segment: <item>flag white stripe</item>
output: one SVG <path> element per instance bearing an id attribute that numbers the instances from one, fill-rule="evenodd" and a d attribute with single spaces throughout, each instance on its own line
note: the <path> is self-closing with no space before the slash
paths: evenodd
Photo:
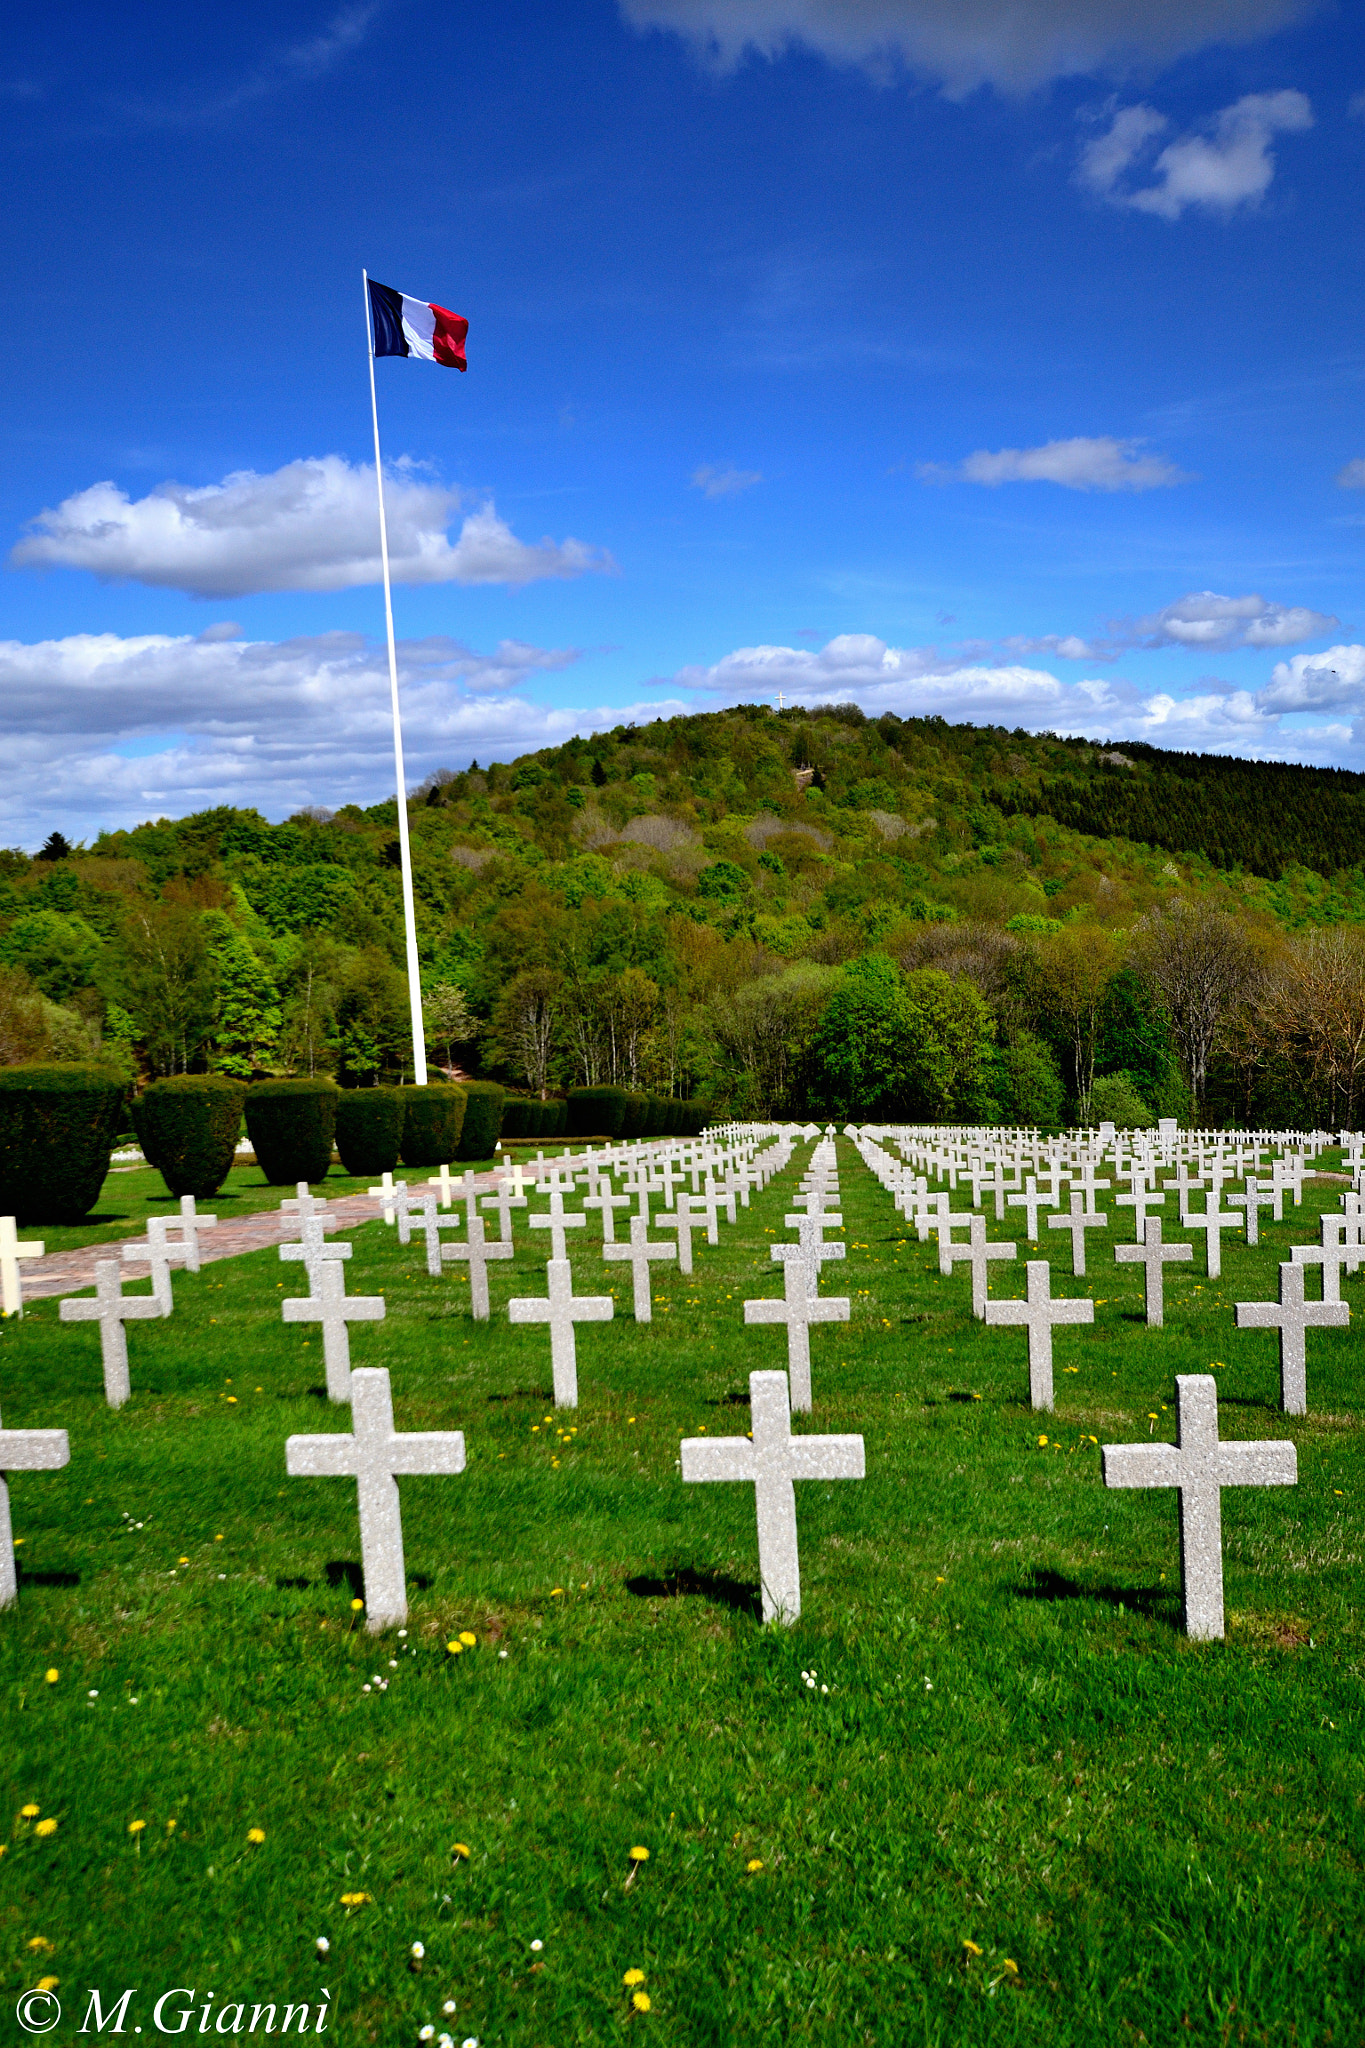
<path id="1" fill-rule="evenodd" d="M 402 323 L 405 337 L 412 355 L 425 360 L 435 361 L 433 343 L 435 320 L 430 304 L 402 295 Z"/>

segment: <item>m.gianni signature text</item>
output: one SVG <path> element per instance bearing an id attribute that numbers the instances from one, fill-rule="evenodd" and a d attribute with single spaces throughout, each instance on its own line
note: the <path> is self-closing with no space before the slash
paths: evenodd
<path id="1" fill-rule="evenodd" d="M 216 2001 L 216 1993 L 201 1996 L 194 1988 L 176 1987 L 159 1995 L 151 2011 L 151 2026 L 162 2035 L 217 2034 L 324 2033 L 329 2010 L 330 1991 L 323 1987 L 314 2001 L 291 2004 L 280 2002 Z M 136 1987 L 126 1989 L 106 2013 L 99 1991 L 92 1988 L 80 2033 L 142 2033 L 141 2025 L 128 2026 L 130 2009 L 138 1993 Z"/>

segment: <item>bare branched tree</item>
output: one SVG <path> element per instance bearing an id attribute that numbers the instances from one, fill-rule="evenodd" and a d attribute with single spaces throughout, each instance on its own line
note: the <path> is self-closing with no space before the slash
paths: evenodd
<path id="1" fill-rule="evenodd" d="M 1201 1111 L 1205 1100 L 1208 1066 L 1224 1023 L 1251 994 L 1259 978 L 1258 954 L 1244 924 L 1210 905 L 1178 899 L 1145 917 L 1135 929 L 1134 959 L 1164 1002 L 1186 1069 L 1197 1111 Z"/>
<path id="2" fill-rule="evenodd" d="M 1365 934 L 1358 928 L 1339 927 L 1312 931 L 1292 942 L 1263 1004 L 1263 1013 L 1281 1053 L 1317 1094 L 1320 1111 L 1338 1125 L 1353 1128 L 1365 1081 Z"/>
<path id="3" fill-rule="evenodd" d="M 516 975 L 502 992 L 493 1014 L 493 1037 L 500 1057 L 524 1075 L 527 1085 L 545 1099 L 561 1004 L 563 977 L 552 968 L 530 968 Z"/>
<path id="4" fill-rule="evenodd" d="M 424 1033 L 428 1040 L 445 1051 L 444 1065 L 448 1069 L 454 1065 L 453 1049 L 456 1045 L 469 1043 L 475 1039 L 482 1027 L 481 1021 L 470 1010 L 464 992 L 452 983 L 444 982 L 435 986 L 423 1000 Z"/>
<path id="5" fill-rule="evenodd" d="M 1088 1121 L 1102 1008 L 1108 987 L 1119 961 L 1118 948 L 1109 933 L 1097 925 L 1072 926 L 1044 940 L 1040 948 L 1046 1003 L 1066 1031 L 1072 1054 L 1080 1121 Z"/>

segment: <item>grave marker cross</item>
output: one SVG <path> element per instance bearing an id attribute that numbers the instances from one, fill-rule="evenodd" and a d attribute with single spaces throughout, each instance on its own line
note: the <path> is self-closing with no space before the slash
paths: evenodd
<path id="1" fill-rule="evenodd" d="M 585 1196 L 582 1205 L 584 1209 L 595 1208 L 601 1211 L 602 1241 L 604 1245 L 615 1243 L 614 1212 L 617 1207 L 630 1208 L 631 1196 L 627 1193 L 618 1195 L 613 1192 L 611 1176 L 604 1172 L 596 1180 L 596 1193 Z M 685 1270 L 690 1270 L 690 1264 Z"/>
<path id="2" fill-rule="evenodd" d="M 1148 1186 L 1140 1175 L 1134 1173 L 1132 1193 L 1116 1196 L 1116 1206 L 1132 1207 L 1134 1212 L 1135 1245 L 1143 1244 L 1148 1222 L 1148 1209 L 1163 1206 L 1166 1198 L 1166 1191 L 1157 1192 Z"/>
<path id="3" fill-rule="evenodd" d="M 972 1298 L 973 1314 L 979 1319 L 983 1316 L 987 1301 L 989 1261 L 1016 1259 L 1017 1247 L 1013 1242 L 986 1242 L 986 1218 L 977 1212 L 969 1215 L 970 1238 L 967 1245 L 945 1244 L 940 1234 L 940 1265 L 950 1272 L 953 1264 L 964 1259 L 970 1262 L 972 1271 Z M 954 1216 L 953 1221 L 961 1221 L 961 1216 Z"/>
<path id="4" fill-rule="evenodd" d="M 1321 1265 L 1323 1277 L 1322 1301 L 1340 1301 L 1340 1275 L 1342 1268 L 1351 1266 L 1351 1247 L 1342 1240 L 1347 1225 L 1345 1216 L 1323 1214 L 1320 1219 L 1322 1243 L 1317 1247 L 1298 1245 L 1291 1247 L 1291 1262 L 1302 1266 Z"/>
<path id="5" fill-rule="evenodd" d="M 1280 1264 L 1279 1303 L 1236 1303 L 1236 1327 L 1241 1328 L 1276 1328 L 1279 1332 L 1282 1409 L 1289 1414 L 1306 1414 L 1306 1330 L 1310 1327 L 1346 1327 L 1351 1313 L 1347 1303 L 1305 1300 L 1305 1266 L 1287 1262 Z"/>
<path id="6" fill-rule="evenodd" d="M 312 1292 L 306 1297 L 287 1297 L 282 1303 L 282 1320 L 286 1323 L 322 1323 L 326 1385 L 329 1401 L 340 1403 L 351 1399 L 353 1376 L 350 1368 L 348 1325 L 350 1321 L 380 1321 L 386 1316 L 384 1297 L 349 1297 L 345 1291 L 345 1275 L 340 1263 L 320 1263 L 308 1270 Z"/>
<path id="7" fill-rule="evenodd" d="M 121 1248 L 121 1258 L 128 1263 L 147 1263 L 150 1268 L 152 1291 L 163 1317 L 170 1317 L 173 1307 L 170 1265 L 185 1263 L 187 1254 L 184 1244 L 170 1244 L 166 1234 L 172 1220 L 162 1215 L 147 1218 L 145 1243 L 124 1244 Z"/>
<path id="8" fill-rule="evenodd" d="M 160 1319 L 161 1306 L 152 1295 L 125 1297 L 122 1293 L 122 1267 L 118 1259 L 98 1259 L 95 1267 L 96 1293 L 93 1298 L 63 1299 L 59 1306 L 59 1321 L 68 1322 L 98 1321 L 100 1328 L 104 1385 L 108 1406 L 118 1409 L 129 1399 L 131 1390 L 125 1325 L 128 1320 Z"/>
<path id="9" fill-rule="evenodd" d="M 633 1286 L 633 1312 L 636 1323 L 652 1322 L 651 1285 L 649 1275 L 650 1261 L 675 1260 L 678 1254 L 676 1245 L 649 1241 L 647 1234 L 649 1224 L 639 1213 L 630 1220 L 630 1237 L 628 1243 L 603 1244 L 602 1255 L 608 1261 L 628 1261 L 631 1267 Z"/>
<path id="10" fill-rule="evenodd" d="M 1228 1197 L 1229 1207 L 1243 1210 L 1245 1214 L 1246 1241 L 1249 1246 L 1256 1246 L 1259 1242 L 1259 1212 L 1261 1208 L 1276 1209 L 1276 1197 L 1270 1190 L 1262 1190 L 1256 1176 L 1248 1176 L 1245 1181 L 1245 1193 Z"/>
<path id="11" fill-rule="evenodd" d="M 40 1241 L 20 1241 L 17 1237 L 15 1217 L 11 1216 L 0 1217 L 0 1310 L 6 1318 L 12 1315 L 23 1316 L 20 1261 L 43 1258 L 45 1244 Z"/>
<path id="12" fill-rule="evenodd" d="M 487 1243 L 483 1218 L 471 1214 L 467 1240 L 441 1246 L 439 1255 L 441 1259 L 468 1263 L 471 1292 L 471 1311 L 474 1319 L 488 1321 L 490 1313 L 487 1267 L 488 1260 L 511 1260 L 515 1254 L 512 1243 Z"/>
<path id="13" fill-rule="evenodd" d="M 1047 1220 L 1049 1228 L 1069 1231 L 1072 1237 L 1073 1277 L 1085 1277 L 1086 1269 L 1085 1233 L 1090 1228 L 1108 1227 L 1108 1214 L 1083 1207 L 1085 1197 L 1081 1189 L 1073 1188 L 1070 1197 L 1069 1213 L 1050 1215 Z"/>
<path id="14" fill-rule="evenodd" d="M 527 1208 L 527 1197 L 514 1192 L 512 1184 L 506 1176 L 500 1176 L 496 1182 L 494 1192 L 484 1197 L 480 1206 L 497 1210 L 499 1218 L 499 1242 L 509 1244 L 513 1243 L 513 1234 L 511 1212 L 512 1208 Z"/>
<path id="15" fill-rule="evenodd" d="M 7 1478 L 13 1472 L 59 1469 L 69 1463 L 69 1439 L 66 1430 L 0 1429 L 0 1610 L 11 1604 L 17 1599 L 17 1579 Z"/>
<path id="16" fill-rule="evenodd" d="M 300 1240 L 280 1243 L 279 1256 L 282 1261 L 303 1261 L 310 1289 L 316 1292 L 315 1271 L 324 1261 L 346 1260 L 352 1256 L 352 1245 L 348 1243 L 324 1241 L 324 1229 L 336 1227 L 336 1219 L 317 1214 L 304 1219 L 300 1226 Z"/>
<path id="17" fill-rule="evenodd" d="M 1207 1250 L 1206 1273 L 1210 1279 L 1220 1278 L 1221 1274 L 1221 1236 L 1224 1230 L 1239 1228 L 1242 1220 L 1234 1210 L 1223 1210 L 1218 1207 L 1218 1198 L 1210 1191 L 1206 1196 L 1206 1206 L 1203 1212 L 1187 1211 L 1182 1225 L 1185 1229 L 1203 1231 L 1206 1236 Z"/>
<path id="18" fill-rule="evenodd" d="M 745 1324 L 785 1324 L 787 1332 L 788 1354 L 787 1376 L 790 1384 L 790 1407 L 796 1411 L 810 1412 L 812 1405 L 809 1329 L 812 1324 L 850 1321 L 850 1302 L 848 1298 L 819 1298 L 808 1291 L 806 1265 L 800 1257 L 784 1263 L 784 1299 L 764 1298 L 744 1301 Z"/>
<path id="19" fill-rule="evenodd" d="M 1221 1529 L 1221 1489 L 1230 1486 L 1293 1485 L 1297 1479 L 1296 1445 L 1287 1441 L 1220 1442 L 1218 1430 L 1217 1384 L 1211 1375 L 1176 1377 L 1177 1437 L 1176 1445 L 1152 1444 L 1103 1445 L 1101 1452 L 1104 1484 L 1112 1488 L 1177 1488 L 1180 1496 L 1181 1571 L 1186 1633 L 1196 1640 L 1219 1640 L 1225 1635 Z"/>
<path id="20" fill-rule="evenodd" d="M 1147 1327 L 1164 1327 L 1164 1264 L 1170 1262 L 1193 1262 L 1193 1247 L 1186 1243 L 1162 1244 L 1162 1218 L 1152 1217 L 1146 1224 L 1145 1237 L 1133 1245 L 1123 1244 L 1115 1247 L 1115 1262 L 1142 1264 L 1145 1270 L 1145 1303 Z"/>
<path id="21" fill-rule="evenodd" d="M 578 1297 L 574 1295 L 571 1262 L 566 1258 L 553 1258 L 546 1263 L 548 1297 L 514 1298 L 508 1302 L 509 1321 L 513 1324 L 547 1322 L 550 1327 L 554 1400 L 557 1407 L 577 1407 L 575 1323 L 582 1321 L 601 1322 L 613 1320 L 614 1304 L 612 1297 Z"/>
<path id="22" fill-rule="evenodd" d="M 684 1439 L 681 1445 L 681 1472 L 684 1483 L 733 1481 L 754 1484 L 763 1622 L 794 1623 L 800 1614 L 800 1576 L 794 1481 L 865 1477 L 865 1456 L 862 1436 L 823 1436 L 795 1437 L 791 1435 L 788 1376 L 781 1372 L 754 1372 L 749 1378 L 753 1438 Z"/>
<path id="23" fill-rule="evenodd" d="M 551 1263 L 564 1261 L 568 1258 L 564 1233 L 567 1228 L 586 1228 L 587 1217 L 581 1213 L 566 1213 L 563 1204 L 563 1190 L 552 1182 L 549 1189 L 550 1209 L 548 1213 L 530 1215 L 529 1224 L 531 1229 L 548 1229 L 551 1233 Z"/>
<path id="24" fill-rule="evenodd" d="M 1045 1192 L 1039 1192 L 1036 1177 L 1030 1176 L 1025 1180 L 1023 1193 L 1008 1194 L 1007 1207 L 1022 1207 L 1025 1211 L 1027 1228 L 1026 1234 L 1029 1241 L 1036 1242 L 1039 1234 L 1038 1213 L 1047 1198 Z"/>
<path id="25" fill-rule="evenodd" d="M 290 1476 L 350 1476 L 357 1482 L 367 1630 L 373 1634 L 406 1621 L 407 1607 L 401 1512 L 396 1477 L 462 1473 L 466 1466 L 463 1432 L 398 1433 L 394 1430 L 389 1372 L 381 1368 L 359 1368 L 351 1376 L 353 1434 L 291 1437 L 286 1440 L 286 1469 Z"/>
<path id="26" fill-rule="evenodd" d="M 198 1239 L 199 1230 L 217 1227 L 218 1217 L 212 1214 L 204 1215 L 197 1213 L 195 1196 L 187 1195 L 181 1198 L 179 1219 L 168 1219 L 172 1228 L 179 1227 L 181 1234 L 180 1243 L 185 1255 L 184 1264 L 186 1272 L 196 1275 L 201 1269 L 201 1250 Z"/>
<path id="27" fill-rule="evenodd" d="M 1094 1304 L 1089 1298 L 1052 1299 L 1050 1292 L 1050 1266 L 1046 1260 L 1026 1261 L 1027 1299 L 986 1302 L 984 1320 L 988 1326 L 1026 1326 L 1028 1333 L 1029 1369 L 1031 1404 L 1036 1411 L 1054 1409 L 1052 1331 L 1054 1324 L 1094 1324 Z"/>
<path id="28" fill-rule="evenodd" d="M 673 1212 L 657 1220 L 657 1227 L 676 1232 L 679 1270 L 682 1275 L 691 1276 L 693 1272 L 692 1249 L 692 1237 L 694 1230 L 702 1227 L 702 1216 L 693 1214 L 693 1197 L 684 1190 L 678 1189 L 675 1194 Z"/>

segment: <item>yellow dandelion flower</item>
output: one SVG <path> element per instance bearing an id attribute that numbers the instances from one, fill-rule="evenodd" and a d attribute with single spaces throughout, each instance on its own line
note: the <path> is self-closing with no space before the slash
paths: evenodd
<path id="1" fill-rule="evenodd" d="M 560 1587 L 552 1588 L 551 1597 L 558 1597 L 562 1596 L 564 1588 Z"/>
<path id="2" fill-rule="evenodd" d="M 748 1861 L 746 1867 L 747 1871 L 752 1874 L 761 1871 L 764 1867 L 762 1860 L 757 1858 L 753 1858 Z"/>
<path id="3" fill-rule="evenodd" d="M 983 1952 L 982 1947 L 970 1939 L 964 1939 L 962 1945 L 965 1950 L 971 1955 L 978 1958 Z"/>
<path id="4" fill-rule="evenodd" d="M 39 1814 L 41 1810 L 39 1805 L 35 1803 L 27 1803 L 21 1809 L 21 1815 L 26 1818 L 36 1818 Z"/>
<path id="5" fill-rule="evenodd" d="M 340 1895 L 340 1903 L 347 1907 L 356 1907 L 370 1901 L 370 1895 L 362 1891 L 356 1891 Z"/>
<path id="6" fill-rule="evenodd" d="M 649 1860 L 650 1852 L 648 1847 L 637 1845 L 630 1847 L 629 1856 L 632 1861 L 639 1863 Z"/>
<path id="7" fill-rule="evenodd" d="M 1037 1439 L 1038 1447 L 1045 1447 L 1048 1443 L 1050 1438 L 1045 1434 L 1040 1434 Z"/>
<path id="8" fill-rule="evenodd" d="M 264 1830 L 258 1827 L 252 1827 L 247 1832 L 247 1840 L 254 1844 L 263 1843 L 266 1838 Z"/>
<path id="9" fill-rule="evenodd" d="M 35 1936 L 28 1941 L 27 1946 L 28 1951 L 33 1953 L 42 1952 L 52 1952 L 54 1945 L 48 1938 L 40 1936 Z"/>
<path id="10" fill-rule="evenodd" d="M 462 1631 L 459 1638 L 460 1642 L 467 1647 L 472 1647 L 476 1645 L 477 1639 L 475 1634 L 469 1631 Z"/>
<path id="11" fill-rule="evenodd" d="M 1011 1974 L 1017 1976 L 1019 1972 L 1017 1964 L 1010 1957 L 1006 1957 L 1002 1959 L 1004 1969 Z"/>
<path id="12" fill-rule="evenodd" d="M 49 1837 L 57 1831 L 58 1823 L 54 1818 L 46 1818 L 37 1822 L 34 1832 L 37 1837 L 44 1838 Z"/>
<path id="13" fill-rule="evenodd" d="M 128 1831 L 130 1835 L 137 1835 L 144 1831 L 147 1824 L 145 1820 L 140 1819 L 132 1821 L 128 1825 Z"/>
<path id="14" fill-rule="evenodd" d="M 447 1642 L 446 1647 L 449 1653 L 455 1656 L 463 1654 L 463 1645 L 458 1639 L 452 1639 Z"/>
<path id="15" fill-rule="evenodd" d="M 59 1985 L 60 1979 L 55 1976 L 48 1975 L 40 1978 L 36 1987 L 38 1990 L 46 1992 L 54 1989 Z"/>
<path id="16" fill-rule="evenodd" d="M 178 1818 L 172 1817 L 166 1821 L 166 1830 L 168 1834 L 174 1832 L 178 1826 Z"/>
<path id="17" fill-rule="evenodd" d="M 632 1994 L 632 2004 L 635 2010 L 641 2013 L 645 2013 L 651 2010 L 651 2000 L 646 1992 L 638 1990 Z"/>
<path id="18" fill-rule="evenodd" d="M 623 1982 L 626 1987 L 636 1986 L 644 1982 L 645 1973 L 638 1968 L 631 1968 L 624 1974 Z"/>
<path id="19" fill-rule="evenodd" d="M 54 1667 L 49 1667 L 45 1673 L 45 1681 L 49 1684 L 54 1684 L 58 1682 L 60 1675 L 58 1668 Z"/>
<path id="20" fill-rule="evenodd" d="M 362 1610 L 364 1605 L 363 1599 L 356 1598 L 351 1601 L 350 1606 L 352 1612 L 358 1612 Z"/>
<path id="21" fill-rule="evenodd" d="M 470 1856 L 469 1846 L 461 1842 L 456 1842 L 452 1847 L 451 1853 L 457 1860 L 462 1859 L 467 1860 Z"/>

